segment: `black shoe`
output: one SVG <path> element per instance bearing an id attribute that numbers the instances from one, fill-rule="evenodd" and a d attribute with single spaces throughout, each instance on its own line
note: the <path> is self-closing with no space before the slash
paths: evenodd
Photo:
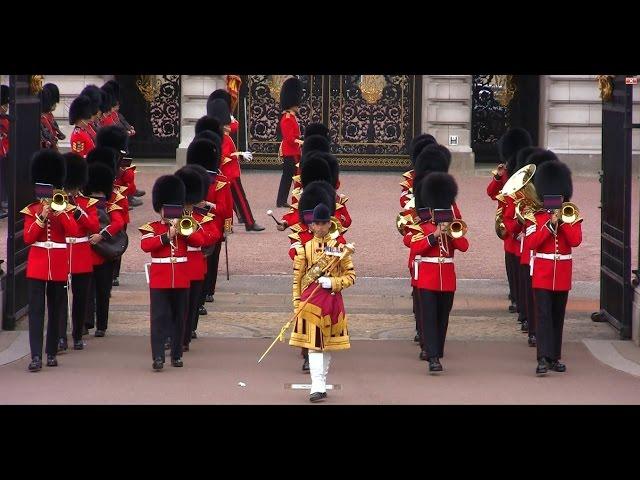
<path id="1" fill-rule="evenodd" d="M 245 229 L 248 231 L 262 231 L 266 228 L 256 223 L 254 223 L 252 227 L 248 228 Z"/>
<path id="2" fill-rule="evenodd" d="M 510 304 L 508 308 L 509 313 L 516 313 L 517 311 L 517 309 L 515 305 L 514 304 Z"/>
<path id="3" fill-rule="evenodd" d="M 164 362 L 162 358 L 159 357 L 155 359 L 152 366 L 153 370 L 155 370 L 157 371 L 162 369 L 164 365 Z"/>
<path id="4" fill-rule="evenodd" d="M 438 358 L 436 357 L 432 357 L 434 358 L 429 359 L 429 371 L 430 373 L 437 372 L 442 372 L 443 368 Z"/>
<path id="5" fill-rule="evenodd" d="M 112 281 L 112 286 L 117 286 L 121 285 L 119 283 L 119 277 L 114 277 Z"/>
<path id="6" fill-rule="evenodd" d="M 184 344 L 182 349 L 184 353 L 189 351 L 189 344 Z"/>
<path id="7" fill-rule="evenodd" d="M 63 337 L 59 339 L 58 348 L 58 352 L 62 352 L 67 350 L 68 348 L 68 343 L 67 339 Z"/>
<path id="8" fill-rule="evenodd" d="M 214 296 L 212 295 L 206 295 L 206 297 L 205 301 L 208 302 L 214 302 Z"/>
<path id="9" fill-rule="evenodd" d="M 51 355 L 48 355 L 46 365 L 49 367 L 57 367 L 58 365 L 58 363 L 55 356 Z"/>
<path id="10" fill-rule="evenodd" d="M 191 334 L 191 339 L 196 339 L 198 338 L 197 333 L 196 331 L 192 331 Z"/>
<path id="11" fill-rule="evenodd" d="M 548 371 L 547 363 L 545 359 L 540 359 L 542 360 L 538 360 L 538 364 L 536 370 L 536 375 L 545 375 Z"/>
<path id="12" fill-rule="evenodd" d="M 105 335 L 105 331 L 103 330 L 96 330 L 95 334 L 93 335 L 96 337 L 104 337 Z"/>
<path id="13" fill-rule="evenodd" d="M 566 365 L 565 365 L 561 363 L 557 360 L 553 361 L 552 361 L 549 368 L 553 371 L 558 372 L 565 372 L 566 370 Z"/>
<path id="14" fill-rule="evenodd" d="M 143 202 L 136 197 L 132 196 L 131 196 L 129 197 L 128 198 L 129 206 L 132 207 L 137 207 L 143 205 Z"/>
<path id="15" fill-rule="evenodd" d="M 310 372 L 309 360 L 307 359 L 305 359 L 302 366 L 302 371 L 305 372 Z"/>
<path id="16" fill-rule="evenodd" d="M 171 359 L 171 365 L 174 367 L 183 367 L 183 362 L 181 358 Z"/>
<path id="17" fill-rule="evenodd" d="M 144 190 L 140 190 L 138 188 L 134 194 L 134 197 L 141 197 L 145 195 L 146 193 Z"/>
<path id="18" fill-rule="evenodd" d="M 74 341 L 74 347 L 73 345 L 74 350 L 83 350 L 84 346 L 84 344 L 82 340 L 78 341 Z"/>
<path id="19" fill-rule="evenodd" d="M 40 357 L 38 356 L 34 356 L 28 367 L 28 370 L 32 372 L 40 371 L 42 368 L 42 362 Z"/>
<path id="20" fill-rule="evenodd" d="M 199 309 L 199 315 L 207 315 L 208 312 L 207 311 L 205 307 L 203 306 L 202 305 Z"/>
<path id="21" fill-rule="evenodd" d="M 528 337 L 528 343 L 529 347 L 535 347 L 537 344 L 536 336 L 534 335 Z"/>
<path id="22" fill-rule="evenodd" d="M 428 355 L 426 351 L 422 350 L 421 351 L 419 355 L 419 359 L 423 361 L 427 361 L 428 359 Z"/>
<path id="23" fill-rule="evenodd" d="M 323 401 L 323 400 L 327 398 L 327 396 L 326 392 L 316 392 L 310 395 L 310 402 L 314 403 Z"/>
<path id="24" fill-rule="evenodd" d="M 417 343 L 420 341 L 420 338 L 418 334 L 417 333 L 414 337 L 413 341 Z"/>
<path id="25" fill-rule="evenodd" d="M 520 327 L 521 332 L 528 332 L 528 321 L 526 320 L 524 320 L 521 325 L 521 329 Z"/>

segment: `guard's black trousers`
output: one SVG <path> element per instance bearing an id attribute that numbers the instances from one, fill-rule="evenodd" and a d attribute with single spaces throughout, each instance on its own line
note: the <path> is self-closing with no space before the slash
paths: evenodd
<path id="1" fill-rule="evenodd" d="M 517 258 L 519 264 L 519 259 L 514 255 L 506 251 L 505 252 L 505 266 L 509 288 L 509 295 L 513 303 L 517 305 L 518 292 L 517 291 L 517 281 L 514 277 L 516 276 L 514 269 L 514 266 L 517 265 L 516 260 Z"/>
<path id="2" fill-rule="evenodd" d="M 113 270 L 112 274 L 114 279 L 119 277 L 121 268 L 122 259 L 122 255 L 113 261 Z M 125 224 L 123 229 L 126 233 L 127 229 L 127 224 Z"/>
<path id="3" fill-rule="evenodd" d="M 154 360 L 159 357 L 165 360 L 165 353 L 164 346 L 167 336 L 171 336 L 171 355 L 172 359 L 182 358 L 182 346 L 183 332 L 189 294 L 189 289 L 162 289 L 150 288 L 150 308 L 151 326 L 150 330 L 151 336 L 152 357 Z"/>
<path id="4" fill-rule="evenodd" d="M 536 318 L 535 305 L 533 297 L 532 280 L 530 274 L 530 265 L 519 265 L 519 283 L 520 289 L 519 296 L 522 306 L 525 310 L 528 324 L 528 333 L 530 337 L 536 335 Z"/>
<path id="5" fill-rule="evenodd" d="M 48 319 L 47 326 L 46 346 L 45 351 L 47 355 L 56 355 L 57 351 L 59 332 L 58 312 L 64 311 L 65 294 L 66 282 L 57 282 L 32 279 L 28 279 L 29 316 L 29 337 L 31 354 L 32 358 L 36 356 L 42 358 L 43 342 L 45 295 L 47 302 L 47 315 Z"/>
<path id="6" fill-rule="evenodd" d="M 423 347 L 422 317 L 420 311 L 420 298 L 419 291 L 417 287 L 413 287 L 412 295 L 413 305 L 413 311 L 416 323 L 416 331 L 419 337 L 419 342 L 421 347 Z"/>
<path id="7" fill-rule="evenodd" d="M 244 224 L 246 229 L 251 229 L 255 223 L 255 221 L 243 187 L 241 181 L 240 177 L 230 182 L 233 201 L 233 207 L 237 217 Z"/>
<path id="8" fill-rule="evenodd" d="M 72 300 L 72 337 L 75 342 L 81 341 L 83 327 L 87 321 L 87 317 L 89 310 L 89 296 L 91 284 L 92 273 L 84 273 L 80 274 L 72 274 L 72 279 L 71 284 L 73 297 Z M 60 312 L 59 319 L 59 332 L 60 338 L 67 339 L 68 317 L 68 302 L 67 298 L 68 292 L 65 287 L 63 311 Z"/>
<path id="9" fill-rule="evenodd" d="M 283 159 L 283 169 L 277 196 L 276 206 L 282 206 L 287 203 L 289 191 L 292 183 L 292 178 L 295 173 L 295 168 L 296 158 L 291 156 L 284 156 Z"/>
<path id="10" fill-rule="evenodd" d="M 206 295 L 210 294 L 214 296 L 218 273 L 218 269 L 222 242 L 218 242 L 212 254 L 207 257 L 207 274 L 206 274 L 201 296 L 200 306 L 204 305 Z"/>
<path id="11" fill-rule="evenodd" d="M 439 292 L 421 289 L 418 289 L 420 300 L 420 313 L 422 321 L 423 348 L 427 353 L 428 358 L 436 357 L 441 358 L 444 356 L 444 347 L 448 325 L 449 315 L 453 304 L 454 292 Z"/>
<path id="12" fill-rule="evenodd" d="M 108 261 L 100 265 L 94 266 L 91 284 L 89 291 L 89 312 L 86 323 L 87 328 L 94 328 L 94 325 L 99 330 L 106 331 L 108 326 L 108 316 L 109 312 L 110 296 L 112 288 L 112 278 L 114 266 L 114 261 Z"/>
<path id="13" fill-rule="evenodd" d="M 198 281 L 191 281 L 190 286 L 188 300 L 188 312 L 185 320 L 185 324 L 183 334 L 183 345 L 189 345 L 191 341 L 191 332 L 196 331 L 199 317 L 199 310 L 202 291 L 204 282 L 202 279 Z"/>
<path id="14" fill-rule="evenodd" d="M 553 361 L 561 358 L 562 337 L 565 313 L 568 296 L 568 291 L 553 291 L 542 289 L 533 289 L 535 308 L 537 320 L 537 358 L 539 360 L 545 357 Z"/>

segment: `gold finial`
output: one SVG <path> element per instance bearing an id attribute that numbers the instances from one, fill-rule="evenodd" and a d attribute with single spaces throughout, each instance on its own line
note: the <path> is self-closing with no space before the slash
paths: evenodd
<path id="1" fill-rule="evenodd" d="M 612 96 L 614 84 L 613 86 L 613 81 L 614 75 L 599 75 L 595 77 L 597 79 L 600 92 L 600 96 L 603 101 L 610 101 Z"/>
<path id="2" fill-rule="evenodd" d="M 162 82 L 153 75 L 140 75 L 140 78 L 136 82 L 137 87 L 147 102 L 150 103 L 156 98 L 159 93 Z"/>
<path id="3" fill-rule="evenodd" d="M 379 101 L 382 97 L 384 88 L 386 83 L 384 75 L 362 75 L 360 79 L 360 89 L 362 93 L 362 96 L 367 103 L 373 104 Z"/>
<path id="4" fill-rule="evenodd" d="M 30 78 L 30 93 L 33 95 L 38 95 L 43 89 L 43 82 L 44 76 L 42 75 L 32 75 Z"/>

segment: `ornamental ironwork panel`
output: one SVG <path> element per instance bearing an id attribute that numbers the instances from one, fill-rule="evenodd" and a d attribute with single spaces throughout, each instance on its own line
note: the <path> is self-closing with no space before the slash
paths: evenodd
<path id="1" fill-rule="evenodd" d="M 181 75 L 160 75 L 159 81 L 161 82 L 158 94 L 150 104 L 150 120 L 154 137 L 164 139 L 179 139 L 180 131 L 180 117 Z"/>
<path id="2" fill-rule="evenodd" d="M 510 110 L 508 106 L 503 106 L 495 97 L 494 87 L 490 83 L 490 79 L 493 75 L 472 75 L 472 110 L 471 133 L 471 146 L 476 155 L 497 157 L 497 141 L 507 129 L 510 121 Z M 478 158 L 476 159 L 482 162 L 482 159 Z"/>
<path id="3" fill-rule="evenodd" d="M 279 90 L 285 77 L 281 75 L 249 75 L 247 79 L 248 97 L 247 101 L 248 141 L 249 150 L 258 154 L 270 154 L 269 159 L 277 155 L 280 141 L 279 126 L 281 115 L 279 99 Z M 323 121 L 323 84 L 321 75 L 297 75 L 303 85 L 303 94 L 298 117 L 302 134 L 304 134 L 304 127 L 310 123 Z"/>

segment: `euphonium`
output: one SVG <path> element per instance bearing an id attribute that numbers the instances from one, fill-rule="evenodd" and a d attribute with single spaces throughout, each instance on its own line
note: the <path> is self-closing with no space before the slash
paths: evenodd
<path id="1" fill-rule="evenodd" d="M 196 227 L 196 223 L 192 216 L 188 215 L 184 215 L 186 216 L 181 217 L 178 223 L 178 228 L 180 235 L 185 236 L 189 236 L 194 232 Z"/>
<path id="2" fill-rule="evenodd" d="M 495 230 L 498 237 L 502 240 L 506 239 L 507 233 L 506 228 L 503 219 L 503 207 L 498 207 L 496 211 L 495 222 Z"/>
<path id="3" fill-rule="evenodd" d="M 513 174 L 505 184 L 501 192 L 501 196 L 508 196 L 512 198 L 516 204 L 516 216 L 521 223 L 524 221 L 524 217 L 531 213 L 539 210 L 542 206 L 532 181 L 536 168 L 535 164 L 530 164 L 523 167 Z"/>
<path id="4" fill-rule="evenodd" d="M 67 209 L 68 203 L 68 197 L 67 193 L 62 190 L 54 190 L 50 204 L 52 211 L 61 212 Z"/>
<path id="5" fill-rule="evenodd" d="M 456 219 L 449 224 L 445 227 L 444 232 L 450 236 L 455 239 L 463 237 L 467 232 L 468 228 L 466 223 L 462 220 Z"/>
<path id="6" fill-rule="evenodd" d="M 579 217 L 579 210 L 577 206 L 573 203 L 569 202 L 564 202 L 560 210 L 560 215 L 562 222 L 567 223 L 574 223 Z"/>

